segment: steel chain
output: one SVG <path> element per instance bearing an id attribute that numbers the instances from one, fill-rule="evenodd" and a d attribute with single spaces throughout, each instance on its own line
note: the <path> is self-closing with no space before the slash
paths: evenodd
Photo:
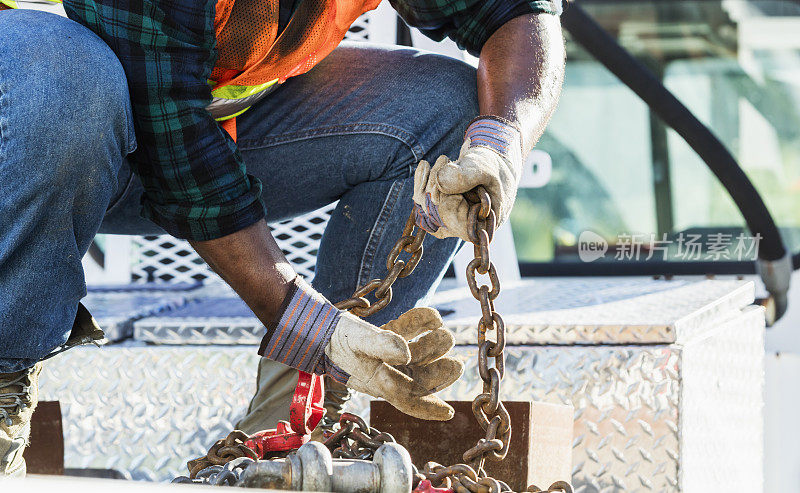
<path id="1" fill-rule="evenodd" d="M 172 483 L 195 484 L 201 484 L 217 486 L 234 486 L 240 480 L 245 469 L 257 461 L 247 457 L 238 457 L 240 458 L 230 460 L 223 465 L 210 465 L 194 473 L 192 477 L 179 476 L 171 481 Z"/>
<path id="2" fill-rule="evenodd" d="M 502 317 L 494 310 L 494 300 L 500 295 L 500 284 L 496 269 L 490 259 L 489 248 L 496 226 L 496 219 L 488 192 L 482 186 L 464 195 L 470 205 L 468 213 L 468 236 L 473 245 L 474 258 L 467 267 L 467 281 L 472 295 L 480 302 L 482 315 L 478 325 L 478 366 L 484 389 L 473 401 L 473 413 L 486 434 L 476 445 L 464 453 L 463 458 L 466 463 L 424 472 L 417 479 L 427 478 L 435 485 L 450 483 L 456 491 L 482 492 L 511 491 L 506 484 L 485 476 L 484 465 L 486 460 L 499 461 L 507 456 L 511 434 L 510 416 L 500 399 L 500 384 L 504 374 L 505 326 Z M 387 275 L 382 279 L 373 280 L 357 290 L 352 297 L 336 305 L 339 309 L 350 309 L 354 314 L 365 317 L 377 313 L 391 301 L 391 286 L 396 279 L 411 274 L 421 258 L 426 231 L 415 228 L 413 213 L 407 221 L 402 235 L 387 258 Z M 328 439 L 339 448 L 334 448 L 339 457 L 354 458 L 370 458 L 377 448 L 366 446 L 365 441 L 358 438 L 359 429 L 364 430 L 366 425 L 361 418 L 344 412 L 340 428 Z M 478 286 L 477 274 L 488 275 L 490 284 Z M 407 265 L 399 257 L 401 250 L 413 254 Z M 378 301 L 373 306 L 364 297 L 373 290 Z M 495 332 L 495 340 L 487 339 L 487 333 Z M 347 438 L 357 445 L 354 451 Z M 373 433 L 379 433 L 367 427 Z"/>
<path id="3" fill-rule="evenodd" d="M 421 479 L 429 479 L 434 486 L 453 488 L 456 492 L 487 493 L 512 491 L 505 483 L 486 476 L 484 466 L 486 460 L 499 461 L 506 457 L 510 443 L 511 431 L 510 417 L 500 398 L 500 386 L 504 373 L 505 326 L 502 317 L 494 310 L 494 301 L 500 293 L 500 285 L 496 269 L 490 260 L 489 249 L 496 225 L 496 219 L 488 192 L 480 186 L 464 195 L 470 205 L 468 213 L 468 235 L 474 250 L 474 258 L 467 267 L 467 281 L 471 294 L 480 302 L 482 315 L 478 325 L 478 367 L 484 390 L 473 400 L 473 413 L 486 434 L 476 445 L 464 453 L 463 460 L 468 464 L 458 464 L 447 467 L 432 462 L 420 473 L 415 470 L 415 486 Z M 360 317 L 367 317 L 376 313 L 388 305 L 392 298 L 392 286 L 397 279 L 410 275 L 421 260 L 426 231 L 416 227 L 413 212 L 407 221 L 402 234 L 387 258 L 387 275 L 382 279 L 374 279 L 357 289 L 351 297 L 336 304 L 337 309 L 347 310 Z M 343 412 L 339 428 L 324 441 L 334 458 L 371 460 L 378 447 L 387 442 L 395 442 L 392 436 L 369 427 L 359 416 Z M 200 471 L 211 465 L 220 465 L 239 457 L 255 457 L 255 452 L 243 445 L 248 436 L 241 432 L 234 431 L 224 440 L 220 440 L 212 447 L 207 456 L 188 462 L 192 479 Z M 477 274 L 488 275 L 490 285 L 478 285 Z M 407 262 L 399 258 L 403 251 L 411 255 Z M 373 305 L 366 297 L 373 292 L 376 300 Z M 495 334 L 495 340 L 486 338 L 493 330 Z"/>
<path id="4" fill-rule="evenodd" d="M 368 426 L 362 418 L 354 414 L 345 412 L 341 416 L 339 423 L 339 429 L 326 437 L 324 444 L 331 452 L 333 458 L 371 460 L 379 447 L 386 443 L 396 443 L 395 439 L 391 434 L 381 432 Z"/>
<path id="5" fill-rule="evenodd" d="M 374 279 L 357 289 L 351 297 L 336 304 L 336 309 L 347 310 L 360 317 L 367 317 L 376 313 L 388 305 L 392 298 L 392 286 L 397 279 L 405 277 L 412 273 L 423 256 L 423 242 L 427 232 L 419 228 L 414 233 L 415 227 L 414 214 L 407 219 L 402 235 L 389 254 L 386 261 L 387 273 L 383 279 Z M 373 292 L 376 299 L 374 304 L 367 300 L 366 296 Z M 406 261 L 399 258 L 402 252 L 410 253 L 410 258 Z"/>

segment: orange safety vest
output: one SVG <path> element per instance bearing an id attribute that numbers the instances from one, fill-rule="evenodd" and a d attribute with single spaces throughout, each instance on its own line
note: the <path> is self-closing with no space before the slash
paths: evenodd
<path id="1" fill-rule="evenodd" d="M 278 35 L 279 0 L 217 0 L 215 22 L 218 58 L 209 83 L 212 87 L 212 101 L 207 108 L 212 115 L 235 140 L 236 134 L 235 118 L 289 77 L 304 74 L 325 57 L 343 40 L 348 29 L 360 15 L 377 7 L 381 0 L 305 0 L 301 2 L 282 33 Z M 60 7 L 61 0 L 0 0 L 0 8 L 37 8 Z"/>
<path id="2" fill-rule="evenodd" d="M 306 73 L 333 50 L 343 40 L 348 29 L 360 15 L 377 7 L 381 0 L 305 0 L 300 4 L 282 33 L 278 35 L 279 0 L 260 1 L 250 0 L 218 0 L 216 7 L 215 28 L 217 40 L 218 59 L 211 76 L 213 100 L 208 109 L 235 140 L 236 136 L 235 117 L 290 77 Z"/>

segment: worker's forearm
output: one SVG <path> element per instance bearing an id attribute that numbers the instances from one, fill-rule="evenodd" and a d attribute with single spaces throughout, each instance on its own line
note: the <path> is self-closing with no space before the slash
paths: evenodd
<path id="1" fill-rule="evenodd" d="M 265 325 L 271 323 L 276 316 L 283 300 L 290 288 L 290 282 L 295 278 L 295 272 L 274 240 L 265 221 L 261 220 L 253 225 L 237 232 L 221 238 L 208 241 L 195 241 L 190 244 L 208 264 L 216 272 L 232 287 Z"/>
<path id="2" fill-rule="evenodd" d="M 481 114 L 499 116 L 518 124 L 522 132 L 523 148 L 526 155 L 539 139 L 558 101 L 564 72 L 564 44 L 558 17 L 547 14 L 531 14 L 513 19 L 496 31 L 487 41 L 481 51 L 478 73 L 479 106 Z"/>

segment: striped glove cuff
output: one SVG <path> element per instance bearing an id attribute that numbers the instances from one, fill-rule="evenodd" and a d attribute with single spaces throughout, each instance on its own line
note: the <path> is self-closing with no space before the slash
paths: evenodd
<path id="1" fill-rule="evenodd" d="M 467 129 L 465 136 L 470 142 L 470 148 L 477 147 L 485 147 L 494 151 L 513 162 L 520 162 L 522 155 L 522 144 L 521 133 L 518 127 L 510 121 L 494 116 L 482 116 L 473 120 Z"/>
<path id="2" fill-rule="evenodd" d="M 324 350 L 336 327 L 342 312 L 335 307 L 306 283 L 297 277 L 283 302 L 275 321 L 267 326 L 267 331 L 261 343 L 258 353 L 262 356 L 308 373 L 327 374 L 344 384 L 350 376 L 331 363 L 325 355 Z"/>

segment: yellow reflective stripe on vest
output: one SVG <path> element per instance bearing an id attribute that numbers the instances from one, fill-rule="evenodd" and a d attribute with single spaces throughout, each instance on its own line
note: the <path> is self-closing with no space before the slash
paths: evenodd
<path id="1" fill-rule="evenodd" d="M 34 9 L 38 6 L 53 6 L 53 4 L 62 4 L 64 0 L 0 0 L 0 2 L 12 8 L 17 8 L 21 9 L 28 8 Z"/>
<path id="2" fill-rule="evenodd" d="M 39 10 L 54 13 L 66 17 L 66 14 L 62 5 L 62 0 L 0 0 L 0 3 L 12 8 L 17 9 Z"/>
<path id="3" fill-rule="evenodd" d="M 267 89 L 278 82 L 279 79 L 275 79 L 260 85 L 254 86 L 244 86 L 228 85 L 218 88 L 212 90 L 212 96 L 216 98 L 225 99 L 243 99 L 249 97 Z"/>
<path id="4" fill-rule="evenodd" d="M 250 109 L 250 106 L 249 106 L 232 115 L 218 118 L 215 118 L 216 121 L 220 122 L 228 120 L 237 117 L 245 112 L 249 109 Z"/>
<path id="5" fill-rule="evenodd" d="M 206 110 L 218 121 L 222 121 L 239 115 L 245 111 L 279 86 L 278 78 L 263 84 L 256 86 L 239 86 L 231 85 L 225 86 L 212 90 L 213 101 L 206 106 Z"/>

